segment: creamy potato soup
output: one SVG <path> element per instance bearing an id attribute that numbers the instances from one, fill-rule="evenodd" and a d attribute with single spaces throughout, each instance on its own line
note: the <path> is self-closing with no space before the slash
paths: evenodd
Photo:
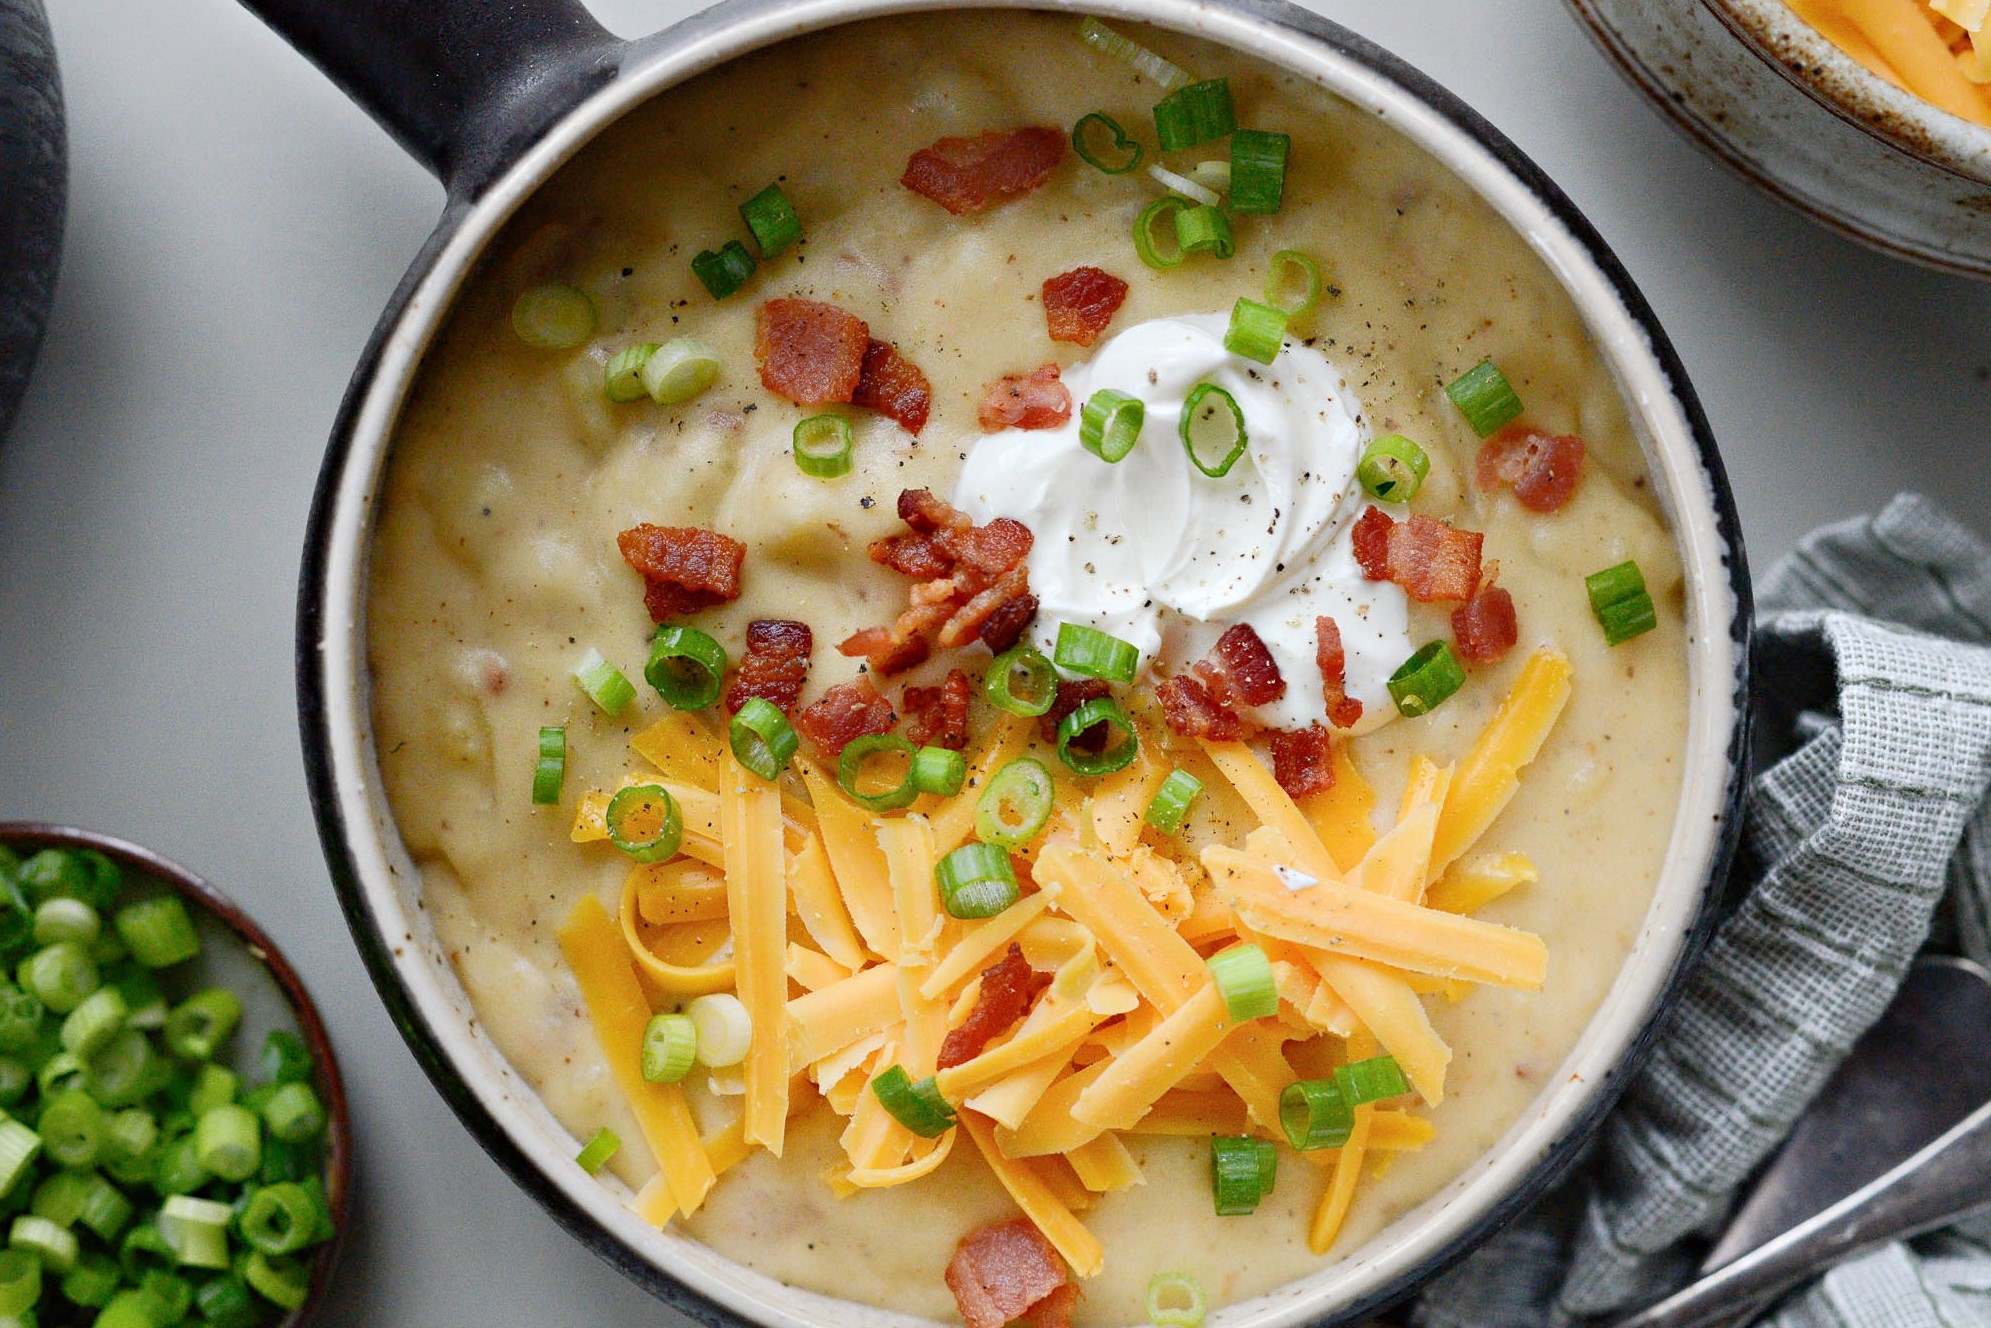
<path id="1" fill-rule="evenodd" d="M 387 474 L 368 607 L 380 766 L 433 923 L 490 1037 L 574 1134 L 577 1158 L 643 1212 L 782 1282 L 948 1322 L 1182 1323 L 1343 1260 L 1493 1147 L 1547 1084 L 1615 977 L 1647 907 L 1673 823 L 1687 700 L 1679 568 L 1614 381 L 1557 281 L 1486 206 L 1393 130 L 1296 77 L 1187 38 L 1052 15 L 966 12 L 869 22 L 785 43 L 670 90 L 605 133 L 525 206 L 461 296 L 406 405 Z"/>

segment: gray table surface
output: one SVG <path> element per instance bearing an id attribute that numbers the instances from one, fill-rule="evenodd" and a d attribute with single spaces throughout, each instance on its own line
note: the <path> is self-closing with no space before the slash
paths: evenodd
<path id="1" fill-rule="evenodd" d="M 307 809 L 293 710 L 292 611 L 300 541 L 319 453 L 346 379 L 380 307 L 438 213 L 441 190 L 312 69 L 233 4 L 53 0 L 74 144 L 70 229 L 54 318 L 37 381 L 0 459 L 0 818 L 42 816 L 117 831 L 191 864 L 247 904 L 284 945 L 325 1007 L 350 1085 L 362 1141 L 360 1205 L 331 1325 L 443 1325 L 677 1322 L 557 1229 L 483 1154 L 433 1092 L 377 1003 L 334 903 Z M 1899 487 L 1921 487 L 1979 526 L 1991 523 L 1991 290 L 1883 259 L 1814 228 L 1746 188 L 1692 149 L 1619 81 L 1561 6 L 1543 0 L 1316 0 L 1317 7 L 1405 56 L 1472 102 L 1558 179 L 1614 246 L 1674 336 L 1722 442 L 1758 569 L 1816 524 L 1873 508 Z M 597 0 L 601 19 L 628 35 L 664 25 L 692 8 L 678 0 Z"/>

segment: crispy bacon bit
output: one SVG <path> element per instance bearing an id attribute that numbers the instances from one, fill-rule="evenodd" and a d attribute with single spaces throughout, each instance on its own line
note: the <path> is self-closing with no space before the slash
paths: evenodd
<path id="1" fill-rule="evenodd" d="M 1570 500 L 1580 480 L 1587 451 L 1581 438 L 1571 435 L 1552 435 L 1524 425 L 1514 425 L 1500 431 L 1482 445 L 1477 461 L 1477 482 L 1482 489 L 1490 492 L 1499 486 L 1511 486 L 1518 500 L 1530 510 L 1546 513 L 1558 510 Z"/>
<path id="2" fill-rule="evenodd" d="M 1047 279 L 1042 285 L 1042 298 L 1046 314 L 1050 339 L 1085 346 L 1092 346 L 1124 301 L 1129 289 L 1126 282 L 1096 267 L 1082 266 Z"/>
<path id="3" fill-rule="evenodd" d="M 1040 719 L 1040 730 L 1046 742 L 1055 743 L 1059 726 L 1063 720 L 1088 700 L 1110 695 L 1111 687 L 1103 679 L 1081 678 L 1077 679 L 1060 679 L 1052 705 Z M 1079 734 L 1073 743 L 1084 750 L 1097 750 L 1107 736 L 1104 732 Z"/>
<path id="4" fill-rule="evenodd" d="M 858 389 L 870 339 L 865 321 L 833 305 L 808 299 L 782 298 L 765 302 L 758 311 L 755 350 L 761 381 L 768 390 L 797 404 L 810 405 L 850 402 Z"/>
<path id="5" fill-rule="evenodd" d="M 1255 629 L 1246 623 L 1238 623 L 1225 631 L 1215 645 L 1215 666 L 1221 668 L 1232 693 L 1245 704 L 1255 706 L 1270 704 L 1285 695 L 1286 685 L 1276 662 Z"/>
<path id="6" fill-rule="evenodd" d="M 1462 657 L 1475 665 L 1498 662 L 1518 641 L 1518 623 L 1514 601 L 1507 590 L 1495 584 L 1499 564 L 1490 562 L 1485 566 L 1483 580 L 1473 595 L 1452 613 L 1452 628 Z"/>
<path id="7" fill-rule="evenodd" d="M 937 1068 L 944 1069 L 967 1062 L 983 1052 L 987 1044 L 1024 1016 L 1038 992 L 1049 983 L 1049 976 L 1037 973 L 1026 961 L 1019 945 L 1012 941 L 1002 958 L 982 971 L 977 1002 L 962 1024 L 946 1033 L 936 1061 Z"/>
<path id="8" fill-rule="evenodd" d="M 919 746 L 936 746 L 959 750 L 965 747 L 968 739 L 968 718 L 971 690 L 970 680 L 963 671 L 956 669 L 949 672 L 940 686 L 928 688 L 907 687 L 902 697 L 902 708 L 912 720 L 905 733 L 908 740 Z"/>
<path id="9" fill-rule="evenodd" d="M 865 628 L 838 645 L 843 655 L 867 658 L 874 673 L 887 677 L 925 660 L 935 645 L 951 649 L 987 638 L 990 623 L 997 624 L 997 641 L 1007 632 L 1011 643 L 1036 610 L 1032 599 L 1027 613 L 1010 606 L 1029 598 L 1026 559 L 1034 540 L 1027 526 L 1010 518 L 997 518 L 981 527 L 926 489 L 903 491 L 897 509 L 911 531 L 873 542 L 868 551 L 871 559 L 914 579 L 909 606 L 891 625 Z"/>
<path id="10" fill-rule="evenodd" d="M 980 1227 L 962 1239 L 944 1274 L 967 1328 L 1000 1328 L 1034 1315 L 1036 1328 L 1064 1328 L 1075 1295 L 1069 1272 L 1052 1243 L 1025 1217 Z"/>
<path id="11" fill-rule="evenodd" d="M 989 131 L 971 138 L 945 137 L 911 155 L 901 181 L 905 187 L 935 202 L 955 215 L 973 214 L 1014 195 L 1028 192 L 1042 183 L 1063 158 L 1067 135 L 1062 129 L 1030 125 L 1018 129 Z"/>
<path id="12" fill-rule="evenodd" d="M 1335 727 L 1351 728 L 1361 720 L 1364 704 L 1346 693 L 1346 660 L 1340 632 L 1334 618 L 1319 615 L 1316 619 L 1316 662 L 1321 675 L 1328 717 Z"/>
<path id="13" fill-rule="evenodd" d="M 741 568 L 747 551 L 745 544 L 717 532 L 697 528 L 667 527 L 645 523 L 618 534 L 617 545 L 626 563 L 645 578 L 646 588 L 645 602 L 654 621 L 662 622 L 736 599 L 740 593 Z"/>
<path id="14" fill-rule="evenodd" d="M 1167 727 L 1179 735 L 1216 741 L 1233 741 L 1245 736 L 1245 724 L 1235 711 L 1217 701 L 1201 681 L 1189 673 L 1166 678 L 1156 689 Z"/>
<path id="15" fill-rule="evenodd" d="M 851 682 L 832 687 L 817 700 L 794 715 L 793 723 L 798 732 L 816 745 L 825 757 L 834 758 L 849 743 L 858 737 L 889 732 L 895 726 L 897 718 L 889 702 L 878 694 L 869 676 L 861 676 Z"/>
<path id="16" fill-rule="evenodd" d="M 983 432 L 996 432 L 1006 428 L 1033 430 L 1056 428 L 1069 420 L 1073 402 L 1069 391 L 1060 380 L 1056 364 L 1046 363 L 1027 375 L 1010 374 L 987 385 L 978 408 L 978 419 Z"/>
<path id="17" fill-rule="evenodd" d="M 812 630 L 804 623 L 788 620 L 757 620 L 749 623 L 746 634 L 747 649 L 727 685 L 724 702 L 729 712 L 736 712 L 752 697 L 765 699 L 786 713 L 796 705 L 808 675 L 813 645 Z"/>
<path id="18" fill-rule="evenodd" d="M 1333 787 L 1334 778 L 1329 729 L 1316 722 L 1305 729 L 1296 731 L 1275 731 L 1270 735 L 1275 781 L 1293 798 L 1300 799 Z"/>
<path id="19" fill-rule="evenodd" d="M 983 623 L 980 638 L 992 652 L 1000 654 L 1014 646 L 1035 619 L 1039 606 L 1039 599 L 1033 594 L 1026 594 L 1002 603 Z"/>
<path id="20" fill-rule="evenodd" d="M 1413 514 L 1406 522 L 1398 523 L 1377 507 L 1369 507 L 1358 520 L 1352 533 L 1355 556 L 1368 580 L 1389 580 L 1402 587 L 1412 599 L 1422 602 L 1469 599 L 1478 583 L 1483 534 L 1461 530 L 1424 514 Z"/>
<path id="21" fill-rule="evenodd" d="M 923 372 L 889 343 L 871 339 L 864 350 L 858 382 L 850 399 L 852 404 L 876 411 L 897 422 L 910 433 L 917 436 L 929 418 L 931 403 L 931 387 Z"/>
<path id="22" fill-rule="evenodd" d="M 1354 555 L 1367 580 L 1380 581 L 1389 579 L 1388 558 L 1388 536 L 1396 523 L 1382 508 L 1371 505 L 1365 509 L 1353 528 L 1351 536 Z"/>

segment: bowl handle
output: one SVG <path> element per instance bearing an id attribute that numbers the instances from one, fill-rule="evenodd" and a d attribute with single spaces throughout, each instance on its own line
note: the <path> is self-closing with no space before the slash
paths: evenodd
<path id="1" fill-rule="evenodd" d="M 599 25 L 578 0 L 242 0 L 243 4 L 328 75 L 445 185 L 452 197 L 473 197 L 569 109 L 615 75 L 623 43 Z"/>

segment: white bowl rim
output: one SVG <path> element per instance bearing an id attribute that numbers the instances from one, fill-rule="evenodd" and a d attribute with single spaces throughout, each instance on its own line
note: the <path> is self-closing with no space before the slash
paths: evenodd
<path id="1" fill-rule="evenodd" d="M 1717 884 L 1733 848 L 1744 767 L 1750 598 L 1740 529 L 1713 440 L 1680 362 L 1626 272 L 1565 196 L 1505 138 L 1428 78 L 1335 24 L 1280 0 L 1109 0 L 1082 8 L 1039 0 L 986 0 L 971 7 L 1098 13 L 1198 35 L 1303 74 L 1390 123 L 1456 173 L 1519 230 L 1569 292 L 1613 370 L 1640 430 L 1655 491 L 1671 522 L 1686 574 L 1690 701 L 1682 790 L 1666 867 L 1630 960 L 1558 1075 L 1496 1148 L 1380 1238 L 1309 1278 L 1218 1314 L 1212 1324 L 1280 1328 L 1362 1315 L 1433 1275 L 1554 1179 L 1613 1101 L 1710 924 Z M 675 1233 L 652 1230 L 611 1190 L 572 1166 L 574 1142 L 478 1027 L 412 896 L 420 877 L 394 829 L 375 757 L 367 698 L 364 596 L 378 481 L 394 424 L 416 366 L 486 244 L 537 186 L 621 113 L 694 74 L 790 36 L 872 17 L 953 8 L 942 0 L 732 0 L 626 49 L 620 73 L 560 119 L 474 198 L 456 196 L 383 317 L 343 404 L 314 503 L 301 578 L 298 637 L 300 712 L 308 779 L 329 863 L 360 952 L 417 1058 L 480 1141 L 553 1215 L 619 1268 L 703 1322 L 805 1328 L 852 1322 L 882 1328 L 925 1322 L 785 1287 Z"/>

